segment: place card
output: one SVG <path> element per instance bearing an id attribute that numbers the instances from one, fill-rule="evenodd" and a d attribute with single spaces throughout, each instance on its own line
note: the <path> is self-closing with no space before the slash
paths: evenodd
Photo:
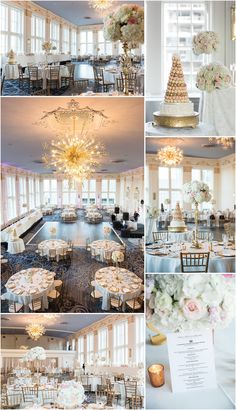
<path id="1" fill-rule="evenodd" d="M 172 390 L 174 393 L 179 392 L 185 392 L 191 390 L 214 389 L 217 387 L 216 382 L 215 366 L 214 357 L 213 338 L 211 330 L 206 330 L 202 331 L 191 331 L 167 334 L 169 360 L 172 386 Z"/>

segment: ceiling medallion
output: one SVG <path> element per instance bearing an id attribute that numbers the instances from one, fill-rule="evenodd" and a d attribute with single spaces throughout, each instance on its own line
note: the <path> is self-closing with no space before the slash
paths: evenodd
<path id="1" fill-rule="evenodd" d="M 215 140 L 217 144 L 222 146 L 222 149 L 226 150 L 233 147 L 234 139 L 230 137 L 210 137 L 209 140 L 209 142 L 214 142 Z"/>
<path id="2" fill-rule="evenodd" d="M 165 147 L 160 149 L 157 154 L 157 158 L 160 162 L 162 164 L 168 166 L 175 166 L 180 164 L 183 160 L 183 151 L 178 148 L 177 147 L 168 145 L 168 146 Z"/>
<path id="3" fill-rule="evenodd" d="M 42 336 L 45 334 L 45 327 L 41 324 L 33 323 L 28 325 L 27 325 L 25 329 L 27 333 L 31 338 L 32 340 L 36 341 Z"/>
<path id="4" fill-rule="evenodd" d="M 44 113 L 44 115 L 38 123 L 41 126 L 52 129 L 60 137 L 56 140 L 52 140 L 50 144 L 44 144 L 45 153 L 42 158 L 48 168 L 55 168 L 55 172 L 59 174 L 63 174 L 70 180 L 74 179 L 80 181 L 87 179 L 96 171 L 96 167 L 101 164 L 106 154 L 103 144 L 99 142 L 91 135 L 97 130 L 105 126 L 109 123 L 108 117 L 104 115 L 103 110 L 95 110 L 87 106 L 81 108 L 78 102 L 73 99 L 67 104 L 67 108 L 59 107 L 52 111 Z"/>

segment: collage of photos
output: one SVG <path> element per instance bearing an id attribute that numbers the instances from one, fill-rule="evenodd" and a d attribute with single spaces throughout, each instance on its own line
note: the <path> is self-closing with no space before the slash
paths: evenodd
<path id="1" fill-rule="evenodd" d="M 235 224 L 236 212 L 235 183 L 236 95 L 236 6 L 234 1 L 198 0 L 1 0 L 1 325 L 1 409 L 39 410 L 88 410 L 235 409 L 235 330 L 236 294 L 235 284 L 236 262 Z"/>

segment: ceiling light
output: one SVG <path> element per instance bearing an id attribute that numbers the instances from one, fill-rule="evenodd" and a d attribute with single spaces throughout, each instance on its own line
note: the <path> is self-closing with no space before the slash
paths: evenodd
<path id="1" fill-rule="evenodd" d="M 89 0 L 89 6 L 94 9 L 98 11 L 104 11 L 110 8 L 112 5 L 113 0 Z"/>
<path id="2" fill-rule="evenodd" d="M 27 325 L 25 329 L 28 335 L 35 341 L 37 341 L 40 337 L 44 335 L 45 331 L 45 327 L 41 324 L 34 323 L 32 324 Z"/>
<path id="3" fill-rule="evenodd" d="M 177 147 L 168 145 L 160 150 L 157 154 L 157 157 L 161 164 L 168 166 L 174 166 L 178 165 L 182 162 L 183 158 L 183 151 L 178 148 Z"/>
<path id="4" fill-rule="evenodd" d="M 211 137 L 210 136 L 209 141 L 212 142 L 216 141 L 217 144 L 222 146 L 222 149 L 227 149 L 232 148 L 234 141 L 234 139 L 230 137 Z"/>

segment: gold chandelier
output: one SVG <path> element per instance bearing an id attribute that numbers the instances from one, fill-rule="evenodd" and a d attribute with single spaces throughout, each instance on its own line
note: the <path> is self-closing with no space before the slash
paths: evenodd
<path id="1" fill-rule="evenodd" d="M 209 140 L 210 142 L 214 142 L 214 140 L 215 140 L 217 144 L 222 146 L 222 149 L 227 150 L 227 149 L 232 148 L 234 142 L 233 138 L 229 137 L 210 137 Z"/>
<path id="2" fill-rule="evenodd" d="M 167 166 L 174 166 L 178 165 L 182 162 L 183 158 L 183 151 L 178 148 L 174 146 L 169 145 L 160 149 L 157 154 L 157 157 L 160 163 Z"/>
<path id="3" fill-rule="evenodd" d="M 27 325 L 25 329 L 28 335 L 35 341 L 36 341 L 42 336 L 45 334 L 45 327 L 41 324 L 34 323 Z"/>
<path id="4" fill-rule="evenodd" d="M 105 156 L 105 152 L 102 144 L 95 141 L 95 139 L 81 138 L 74 136 L 68 136 L 63 139 L 56 141 L 53 140 L 50 145 L 46 145 L 45 148 L 49 151 L 43 156 L 43 160 L 49 168 L 54 167 L 56 168 L 56 173 L 65 175 L 70 180 L 74 179 L 78 181 L 82 181 L 89 178 L 95 171 L 97 166 L 100 165 Z"/>
<path id="5" fill-rule="evenodd" d="M 79 102 L 73 99 L 67 104 L 67 108 L 59 107 L 52 111 L 44 113 L 44 115 L 38 123 L 41 126 L 52 129 L 59 136 L 58 140 L 52 140 L 50 144 L 44 144 L 45 153 L 42 158 L 48 168 L 56 168 L 56 173 L 63 174 L 70 180 L 76 180 L 81 181 L 84 179 L 88 179 L 91 175 L 102 162 L 106 154 L 103 143 L 96 141 L 95 137 L 91 136 L 95 131 L 105 126 L 109 123 L 108 117 L 104 115 L 103 110 L 95 110 L 87 106 L 81 108 Z"/>
<path id="6" fill-rule="evenodd" d="M 98 11 L 104 11 L 110 8 L 112 5 L 113 0 L 89 0 L 89 6 L 94 9 Z"/>

